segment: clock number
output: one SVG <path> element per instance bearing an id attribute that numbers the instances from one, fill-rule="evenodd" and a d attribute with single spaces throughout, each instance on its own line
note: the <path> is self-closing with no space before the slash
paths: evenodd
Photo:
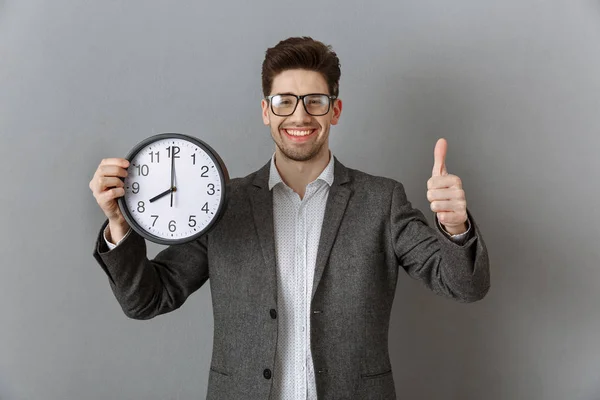
<path id="1" fill-rule="evenodd" d="M 157 220 L 159 216 L 157 215 L 151 215 L 151 218 L 154 218 L 154 223 L 153 221 L 152 227 L 154 227 Z"/>
<path id="2" fill-rule="evenodd" d="M 151 152 L 150 151 L 151 159 L 151 163 L 154 163 L 154 154 L 156 154 L 157 161 L 155 162 L 159 163 L 159 151 L 155 152 L 157 153 Z"/>
<path id="3" fill-rule="evenodd" d="M 132 193 L 136 194 L 139 193 L 139 183 L 137 182 L 133 182 L 132 187 Z"/>
<path id="4" fill-rule="evenodd" d="M 196 225 L 196 220 L 194 218 L 197 216 L 195 215 L 191 215 L 189 218 L 189 226 L 191 227 L 195 227 Z"/>
<path id="5" fill-rule="evenodd" d="M 201 210 L 206 212 L 207 214 L 209 211 L 208 206 L 208 202 L 206 202 L 204 206 L 203 206 Z"/>
<path id="6" fill-rule="evenodd" d="M 138 175 L 147 176 L 149 173 L 149 167 L 145 164 L 143 165 L 136 165 Z"/>
<path id="7" fill-rule="evenodd" d="M 176 230 L 176 221 L 172 220 L 169 223 L 169 231 L 171 232 L 175 232 Z"/>
<path id="8" fill-rule="evenodd" d="M 193 165 L 196 165 L 196 154 L 192 154 L 191 156 L 193 160 Z"/>
<path id="9" fill-rule="evenodd" d="M 201 177 L 205 177 L 208 178 L 208 175 L 205 174 L 207 174 L 209 170 L 208 166 L 202 166 L 201 170 L 204 172 L 201 174 Z"/>
<path id="10" fill-rule="evenodd" d="M 174 158 L 180 158 L 180 156 L 178 156 L 178 153 L 180 153 L 180 148 L 177 146 L 170 146 L 168 147 L 167 148 L 168 156 L 170 159 L 173 155 Z"/>
<path id="11" fill-rule="evenodd" d="M 206 192 L 208 193 L 206 194 L 213 195 L 215 194 L 215 187 L 213 183 L 210 183 L 206 186 L 210 189 Z"/>
<path id="12" fill-rule="evenodd" d="M 140 213 L 144 213 L 145 211 L 145 206 L 143 201 L 139 201 L 138 204 L 137 212 L 138 211 Z"/>

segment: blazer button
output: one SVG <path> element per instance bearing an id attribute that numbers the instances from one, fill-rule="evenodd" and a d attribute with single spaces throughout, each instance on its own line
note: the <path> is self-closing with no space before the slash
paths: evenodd
<path id="1" fill-rule="evenodd" d="M 272 319 L 276 319 L 277 317 L 277 311 L 274 309 L 270 309 L 270 315 Z"/>
<path id="2" fill-rule="evenodd" d="M 269 379 L 271 379 L 272 374 L 270 369 L 265 369 L 263 373 L 264 378 L 268 380 Z"/>

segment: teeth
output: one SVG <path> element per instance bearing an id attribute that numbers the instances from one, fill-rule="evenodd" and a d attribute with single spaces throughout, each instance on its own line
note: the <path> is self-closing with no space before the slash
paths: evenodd
<path id="1" fill-rule="evenodd" d="M 309 135 L 312 131 L 313 130 L 286 130 L 287 133 L 293 136 L 305 136 Z"/>

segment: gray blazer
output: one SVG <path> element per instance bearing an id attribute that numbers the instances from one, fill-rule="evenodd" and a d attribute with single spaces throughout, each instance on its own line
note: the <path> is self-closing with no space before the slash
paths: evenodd
<path id="1" fill-rule="evenodd" d="M 463 245 L 455 244 L 437 228 L 431 228 L 422 213 L 410 205 L 400 182 L 346 168 L 336 158 L 334 180 L 327 202 L 316 263 L 311 306 L 311 345 L 319 399 L 396 399 L 388 348 L 388 332 L 390 316 L 399 271 L 403 270 L 438 294 L 464 302 L 471 302 L 483 298 L 489 289 L 489 263 L 486 248 L 480 232 L 471 215 L 472 235 Z M 166 248 L 152 261 L 147 259 L 144 239 L 132 231 L 115 250 L 109 251 L 100 233 L 93 254 L 108 276 L 112 290 L 126 315 L 136 319 L 146 319 L 178 309 L 189 296 L 210 279 L 214 318 L 214 337 L 207 398 L 226 400 L 237 399 L 268 400 L 278 371 L 274 369 L 277 337 L 277 289 L 272 194 L 268 188 L 269 166 L 268 162 L 263 168 L 245 177 L 231 180 L 228 189 L 228 202 L 223 218 L 213 230 L 196 241 Z"/>

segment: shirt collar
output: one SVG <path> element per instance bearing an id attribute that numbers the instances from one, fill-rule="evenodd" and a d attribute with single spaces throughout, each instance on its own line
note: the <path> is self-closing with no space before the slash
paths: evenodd
<path id="1" fill-rule="evenodd" d="M 321 180 L 325 182 L 330 186 L 333 184 L 334 178 L 334 158 L 330 151 L 330 159 L 328 164 L 318 177 L 314 180 L 316 181 Z M 268 186 L 271 191 L 275 185 L 281 183 L 285 184 L 282 179 L 276 167 L 275 162 L 275 152 L 271 158 L 269 177 Z"/>

